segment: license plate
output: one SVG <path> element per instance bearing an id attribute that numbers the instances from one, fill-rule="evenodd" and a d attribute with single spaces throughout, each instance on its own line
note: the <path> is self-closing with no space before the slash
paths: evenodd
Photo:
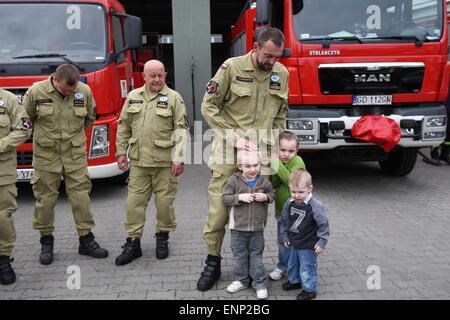
<path id="1" fill-rule="evenodd" d="M 32 177 L 34 174 L 34 170 L 32 169 L 17 169 L 17 180 L 20 181 L 29 181 Z"/>
<path id="2" fill-rule="evenodd" d="M 357 96 L 353 96 L 352 106 L 353 105 L 391 105 L 392 103 L 392 95 L 359 95 Z"/>

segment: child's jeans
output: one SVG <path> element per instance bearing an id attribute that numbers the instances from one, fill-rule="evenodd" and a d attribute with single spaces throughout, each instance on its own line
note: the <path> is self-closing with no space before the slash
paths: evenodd
<path id="1" fill-rule="evenodd" d="M 305 291 L 310 293 L 316 291 L 317 287 L 317 254 L 315 254 L 314 250 L 301 250 L 291 247 L 289 260 L 288 265 L 288 281 L 291 283 L 301 283 L 302 287 Z"/>
<path id="2" fill-rule="evenodd" d="M 281 214 L 276 214 L 275 217 L 277 221 L 277 230 L 278 252 L 278 263 L 276 267 L 280 270 L 286 272 L 288 269 L 288 264 L 290 253 L 290 248 L 285 248 L 284 243 L 281 238 L 281 226 L 280 222 L 281 218 Z"/>
<path id="3" fill-rule="evenodd" d="M 253 279 L 252 286 L 255 290 L 266 289 L 266 281 L 265 270 L 262 259 L 263 258 L 264 242 L 264 235 L 263 231 L 257 232 L 253 232 L 239 231 L 231 229 L 231 247 L 233 256 L 234 270 L 234 281 L 240 281 L 243 285 L 248 286 L 250 282 L 249 276 Z"/>

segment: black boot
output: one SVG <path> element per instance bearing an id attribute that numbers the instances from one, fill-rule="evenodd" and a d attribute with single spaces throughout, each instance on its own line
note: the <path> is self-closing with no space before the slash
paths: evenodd
<path id="1" fill-rule="evenodd" d="M 157 259 L 164 259 L 168 257 L 169 253 L 168 242 L 169 236 L 169 232 L 158 232 L 160 233 L 155 233 L 156 241 L 156 255 Z"/>
<path id="2" fill-rule="evenodd" d="M 79 244 L 79 254 L 84 255 L 88 255 L 97 258 L 104 258 L 108 257 L 108 251 L 105 249 L 100 247 L 98 243 L 94 240 L 95 238 L 92 232 L 87 233 L 89 234 L 79 237 L 80 246 Z"/>
<path id="3" fill-rule="evenodd" d="M 215 281 L 219 279 L 221 272 L 221 261 L 222 257 L 220 255 L 216 256 L 208 254 L 207 258 L 205 261 L 206 265 L 197 283 L 197 289 L 200 291 L 206 291 L 210 289 L 214 285 Z"/>
<path id="4" fill-rule="evenodd" d="M 54 239 L 53 235 L 48 235 L 44 236 L 41 236 L 40 240 L 41 246 L 40 263 L 43 265 L 48 265 L 52 263 L 53 261 L 53 257 Z"/>
<path id="5" fill-rule="evenodd" d="M 129 263 L 133 260 L 142 256 L 142 253 L 140 243 L 140 239 L 130 240 L 132 239 L 127 237 L 126 242 L 122 248 L 124 249 L 121 255 L 118 256 L 115 261 L 115 264 L 119 266 L 124 265 Z"/>
<path id="6" fill-rule="evenodd" d="M 8 256 L 0 256 L 0 283 L 3 285 L 8 285 L 14 283 L 16 280 L 16 275 L 10 264 L 13 260 Z"/>

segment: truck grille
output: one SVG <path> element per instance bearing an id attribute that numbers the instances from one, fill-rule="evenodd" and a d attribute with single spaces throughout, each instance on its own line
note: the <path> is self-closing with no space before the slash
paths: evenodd
<path id="1" fill-rule="evenodd" d="M 423 81 L 425 65 L 422 63 L 399 63 L 351 63 L 329 64 L 321 64 L 318 69 L 321 91 L 325 95 L 371 95 L 384 94 L 407 93 L 418 93 L 421 89 Z"/>
<path id="2" fill-rule="evenodd" d="M 31 166 L 32 164 L 33 152 L 31 151 L 17 151 L 17 165 L 20 166 Z"/>

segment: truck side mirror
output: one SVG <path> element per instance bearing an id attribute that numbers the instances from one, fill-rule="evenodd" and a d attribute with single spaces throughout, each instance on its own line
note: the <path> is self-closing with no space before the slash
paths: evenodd
<path id="1" fill-rule="evenodd" d="M 256 14 L 256 18 L 255 20 L 256 24 L 261 25 L 265 25 L 269 23 L 270 13 L 270 0 L 258 0 L 257 3 Z"/>
<path id="2" fill-rule="evenodd" d="M 140 49 L 142 46 L 142 22 L 141 18 L 134 16 L 128 15 L 125 20 L 124 26 L 124 30 L 125 46 L 129 49 Z"/>
<path id="3" fill-rule="evenodd" d="M 117 13 L 113 10 L 111 10 L 111 15 L 124 18 L 124 47 L 120 50 L 116 51 L 114 54 L 115 59 L 122 53 L 128 50 L 136 49 L 140 49 L 142 46 L 142 22 L 141 18 L 134 16 L 126 14 L 121 13 Z"/>
<path id="4" fill-rule="evenodd" d="M 298 14 L 303 8 L 304 5 L 303 0 L 294 0 L 292 1 L 293 13 L 294 15 Z"/>

